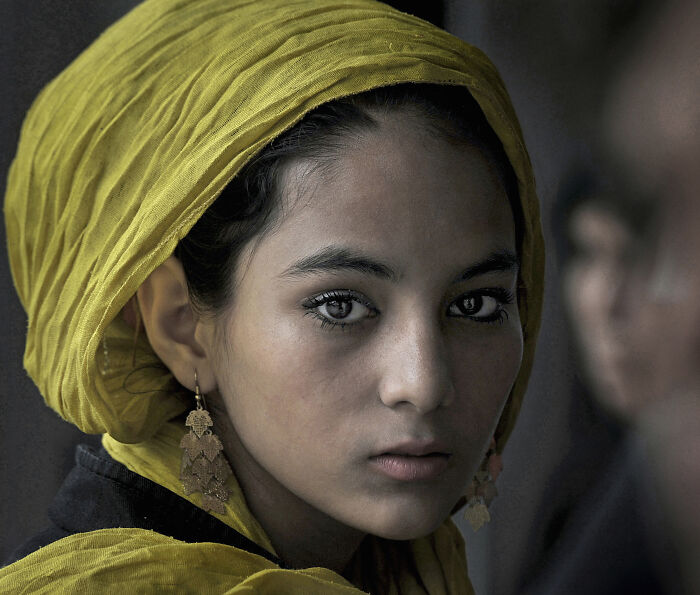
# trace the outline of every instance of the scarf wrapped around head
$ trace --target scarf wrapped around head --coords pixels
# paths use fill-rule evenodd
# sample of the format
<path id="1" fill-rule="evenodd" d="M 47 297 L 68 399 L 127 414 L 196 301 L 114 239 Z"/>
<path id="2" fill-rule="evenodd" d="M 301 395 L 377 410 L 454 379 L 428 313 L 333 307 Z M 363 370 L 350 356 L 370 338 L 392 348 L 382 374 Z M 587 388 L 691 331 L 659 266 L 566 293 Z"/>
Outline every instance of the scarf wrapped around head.
<path id="1" fill-rule="evenodd" d="M 499 451 L 513 426 L 529 376 L 540 317 L 543 277 L 543 249 L 532 170 L 514 111 L 496 69 L 480 51 L 428 23 L 371 0 L 147 0 L 114 25 L 43 90 L 28 113 L 8 179 L 5 208 L 9 254 L 14 281 L 29 321 L 24 365 L 50 407 L 86 433 L 107 433 L 123 443 L 147 440 L 166 420 L 184 411 L 181 389 L 141 336 L 133 365 L 133 341 L 118 315 L 146 277 L 173 252 L 176 245 L 243 165 L 269 142 L 321 103 L 377 87 L 405 82 L 438 83 L 467 86 L 501 140 L 518 178 L 525 225 L 522 236 L 519 304 L 525 340 L 523 363 L 497 432 Z"/>

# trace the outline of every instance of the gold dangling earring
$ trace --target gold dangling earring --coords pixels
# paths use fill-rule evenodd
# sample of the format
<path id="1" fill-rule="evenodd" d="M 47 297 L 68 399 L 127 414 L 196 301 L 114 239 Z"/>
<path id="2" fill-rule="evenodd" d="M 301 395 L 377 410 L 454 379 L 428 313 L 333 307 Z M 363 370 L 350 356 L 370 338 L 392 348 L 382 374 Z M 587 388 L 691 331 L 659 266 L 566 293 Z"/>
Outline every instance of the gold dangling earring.
<path id="1" fill-rule="evenodd" d="M 180 478 L 186 495 L 196 492 L 202 492 L 202 509 L 225 515 L 225 503 L 230 495 L 224 481 L 233 473 L 223 453 L 223 445 L 217 436 L 211 430 L 213 423 L 199 388 L 197 374 L 195 369 L 195 390 L 196 408 L 188 414 L 185 424 L 191 429 L 181 440 L 180 446 L 183 450 Z"/>
<path id="2" fill-rule="evenodd" d="M 492 501 L 498 494 L 494 483 L 503 468 L 501 455 L 497 454 L 495 438 L 491 443 L 481 467 L 476 473 L 466 493 L 467 502 L 464 517 L 468 521 L 475 532 L 479 530 L 483 525 L 489 522 L 491 518 L 488 508 Z"/>

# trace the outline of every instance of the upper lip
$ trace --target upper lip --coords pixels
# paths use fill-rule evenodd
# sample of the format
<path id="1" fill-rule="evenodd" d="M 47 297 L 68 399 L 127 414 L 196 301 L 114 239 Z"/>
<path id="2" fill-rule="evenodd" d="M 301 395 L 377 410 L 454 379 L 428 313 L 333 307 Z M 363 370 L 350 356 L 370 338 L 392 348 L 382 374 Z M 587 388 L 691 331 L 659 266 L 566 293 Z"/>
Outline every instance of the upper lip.
<path id="1" fill-rule="evenodd" d="M 426 440 L 410 439 L 382 449 L 373 456 L 378 456 L 390 454 L 395 455 L 422 456 L 432 454 L 438 454 L 447 455 L 451 454 L 445 444 L 433 439 Z"/>

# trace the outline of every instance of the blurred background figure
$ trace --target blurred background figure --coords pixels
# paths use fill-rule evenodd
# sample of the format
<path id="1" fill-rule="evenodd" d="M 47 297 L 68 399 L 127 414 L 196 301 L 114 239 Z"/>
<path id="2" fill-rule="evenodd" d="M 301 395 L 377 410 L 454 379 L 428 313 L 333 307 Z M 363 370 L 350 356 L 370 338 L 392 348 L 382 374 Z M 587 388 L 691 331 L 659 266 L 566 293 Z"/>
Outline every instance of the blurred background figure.
<path id="1" fill-rule="evenodd" d="M 604 450 L 592 437 L 571 434 L 576 446 L 551 479 L 553 502 L 560 502 L 560 528 L 524 581 L 524 592 L 541 595 L 547 593 L 700 593 L 700 261 L 700 35 L 700 2 L 674 0 L 661 5 L 630 44 L 626 58 L 613 61 L 600 121 L 602 150 L 596 168 L 610 172 L 605 176 L 588 168 L 567 178 L 554 209 L 553 220 L 562 287 L 562 297 L 582 371 L 582 403 L 590 397 L 608 413 L 613 433 Z M 595 474 L 580 465 L 576 450 L 600 454 Z M 579 487 L 564 508 L 561 492 L 574 484 Z M 575 469 L 590 480 L 591 486 L 580 486 Z"/>
<path id="2" fill-rule="evenodd" d="M 633 357 L 642 363 L 635 374 L 628 374 L 625 381 L 639 391 L 640 407 L 635 418 L 645 446 L 652 475 L 681 563 L 681 582 L 685 593 L 700 594 L 700 175 L 700 3 L 693 0 L 675 0 L 666 7 L 638 48 L 621 69 L 606 109 L 606 140 L 628 195 L 652 206 L 655 224 L 638 237 L 639 255 L 626 287 L 625 298 L 629 312 L 630 344 Z"/>
<path id="3" fill-rule="evenodd" d="M 578 166 L 565 177 L 551 215 L 556 260 L 560 270 L 561 295 L 576 371 L 572 384 L 574 397 L 568 422 L 570 445 L 566 456 L 549 478 L 538 516 L 543 519 L 540 546 L 533 554 L 531 565 L 521 580 L 520 595 L 571 595 L 636 593 L 645 595 L 677 593 L 675 576 L 676 557 L 664 528 L 664 520 L 650 486 L 645 454 L 640 448 L 634 421 L 644 402 L 635 386 L 639 352 L 631 342 L 631 318 L 628 303 L 629 279 L 637 269 L 638 241 L 651 222 L 649 205 L 633 203 L 612 178 L 604 176 L 605 160 L 597 168 Z"/>
<path id="4" fill-rule="evenodd" d="M 607 110 L 605 128 L 612 161 L 616 164 L 624 190 L 634 200 L 633 208 L 654 208 L 654 224 L 639 237 L 635 272 L 627 291 L 628 306 L 632 316 L 633 344 L 649 365 L 645 385 L 649 401 L 699 389 L 700 371 L 700 238 L 700 34 L 700 4 L 690 0 L 676 0 L 662 13 L 642 45 L 621 68 L 619 81 L 613 88 Z"/>
<path id="5" fill-rule="evenodd" d="M 544 565 L 528 579 L 528 593 L 673 593 L 700 594 L 700 66 L 700 3 L 692 0 L 673 0 L 661 6 L 611 74 L 601 116 L 599 168 L 609 172 L 607 176 L 598 172 L 572 175 L 562 188 L 552 224 L 560 233 L 558 252 L 562 273 L 562 295 L 588 391 L 611 416 L 610 422 L 621 432 L 608 451 L 600 451 L 592 440 L 581 440 L 578 447 L 602 453 L 597 474 L 590 489 L 580 489 Z M 571 473 L 553 483 L 560 488 L 571 482 Z M 576 456 L 568 456 L 562 467 L 576 468 Z"/>
<path id="6" fill-rule="evenodd" d="M 553 226 L 559 230 L 557 253 L 562 269 L 562 294 L 582 373 L 585 382 L 602 406 L 616 418 L 626 418 L 636 407 L 636 394 L 627 387 L 623 370 L 628 344 L 625 337 L 624 276 L 635 257 L 634 243 L 635 231 L 640 228 L 641 221 L 630 221 L 631 209 L 612 188 L 593 173 L 578 173 L 571 176 L 561 189 Z"/>
<path id="7" fill-rule="evenodd" d="M 586 381 L 596 400 L 610 413 L 624 436 L 601 459 L 598 488 L 582 491 L 544 570 L 533 575 L 528 593 L 700 593 L 700 261 L 700 3 L 689 0 L 673 0 L 663 5 L 611 74 L 601 122 L 601 168 L 611 172 L 607 178 L 598 174 L 574 175 L 563 188 L 554 227 L 564 231 L 558 251 L 563 269 L 562 292 Z M 597 512 L 587 515 L 576 512 L 597 501 Z M 594 443 L 580 445 L 595 451 Z"/>

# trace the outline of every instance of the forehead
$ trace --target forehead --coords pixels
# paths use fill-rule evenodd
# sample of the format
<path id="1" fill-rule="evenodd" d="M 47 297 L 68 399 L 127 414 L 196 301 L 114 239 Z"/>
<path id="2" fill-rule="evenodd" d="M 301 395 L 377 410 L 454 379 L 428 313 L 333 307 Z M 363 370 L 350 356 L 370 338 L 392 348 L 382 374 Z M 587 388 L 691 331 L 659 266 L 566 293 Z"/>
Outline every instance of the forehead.
<path id="1" fill-rule="evenodd" d="M 448 143 L 426 127 L 417 124 L 415 118 L 396 116 L 382 121 L 378 129 L 366 132 L 342 151 L 331 167 L 320 169 L 301 161 L 291 163 L 284 173 L 282 187 L 287 196 L 287 209 L 269 240 L 278 243 L 278 256 L 314 250 L 321 246 L 339 243 L 382 253 L 395 262 L 417 259 L 426 264 L 451 260 L 475 260 L 494 250 L 515 249 L 513 218 L 508 200 L 495 168 L 479 150 L 473 147 Z"/>

